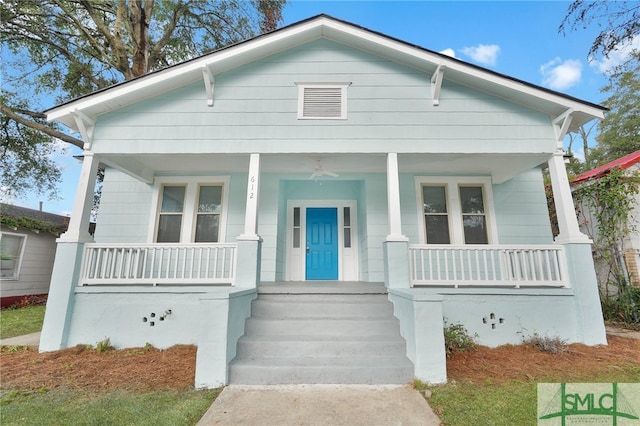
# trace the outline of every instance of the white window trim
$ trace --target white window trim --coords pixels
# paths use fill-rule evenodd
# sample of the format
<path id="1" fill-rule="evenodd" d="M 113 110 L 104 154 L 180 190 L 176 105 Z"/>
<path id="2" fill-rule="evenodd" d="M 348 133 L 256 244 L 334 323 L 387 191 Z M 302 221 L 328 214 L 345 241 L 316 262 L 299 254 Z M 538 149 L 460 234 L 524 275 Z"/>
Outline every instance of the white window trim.
<path id="1" fill-rule="evenodd" d="M 306 231 L 306 208 L 338 208 L 337 224 L 338 230 L 338 265 L 339 269 L 338 280 L 357 281 L 359 277 L 359 250 L 357 200 L 287 200 L 287 231 L 286 242 L 287 246 L 285 276 L 285 281 L 305 281 Z M 348 206 L 351 210 L 351 248 L 344 248 L 344 216 L 340 210 Z M 301 243 L 299 248 L 293 248 L 293 210 L 296 206 L 300 208 L 300 233 Z"/>
<path id="2" fill-rule="evenodd" d="M 351 82 L 294 82 L 298 87 L 298 96 L 297 119 L 302 120 L 347 120 L 347 89 L 351 84 Z M 340 117 L 307 116 L 303 116 L 304 110 L 304 92 L 306 88 L 312 88 L 341 89 L 341 113 Z"/>
<path id="3" fill-rule="evenodd" d="M 199 187 L 203 185 L 222 185 L 222 207 L 220 215 L 218 242 L 226 242 L 226 229 L 230 176 L 193 176 L 185 177 L 163 176 L 154 178 L 153 198 L 155 202 L 151 211 L 147 241 L 150 243 L 155 243 L 161 205 L 162 193 L 162 188 L 166 185 L 186 185 L 183 217 L 181 226 L 180 243 L 193 243 L 195 235 L 195 226 L 196 222 Z"/>
<path id="4" fill-rule="evenodd" d="M 420 244 L 426 244 L 426 233 L 424 219 L 422 185 L 444 185 L 447 198 L 448 218 L 451 245 L 460 245 L 465 244 L 462 211 L 458 187 L 462 186 L 482 186 L 484 202 L 485 214 L 487 225 L 487 232 L 488 244 L 498 244 L 497 226 L 495 220 L 495 212 L 493 195 L 492 190 L 492 182 L 490 177 L 476 177 L 454 176 L 450 177 L 442 176 L 420 176 L 415 177 L 418 220 L 420 235 Z"/>
<path id="5" fill-rule="evenodd" d="M 9 277 L 0 277 L 1 280 L 19 280 L 21 268 L 27 243 L 27 235 L 18 233 L 6 232 L 2 231 L 0 234 L 0 239 L 5 235 L 9 235 L 18 237 L 22 238 L 22 243 L 19 254 L 14 267 L 14 272 L 13 276 Z"/>

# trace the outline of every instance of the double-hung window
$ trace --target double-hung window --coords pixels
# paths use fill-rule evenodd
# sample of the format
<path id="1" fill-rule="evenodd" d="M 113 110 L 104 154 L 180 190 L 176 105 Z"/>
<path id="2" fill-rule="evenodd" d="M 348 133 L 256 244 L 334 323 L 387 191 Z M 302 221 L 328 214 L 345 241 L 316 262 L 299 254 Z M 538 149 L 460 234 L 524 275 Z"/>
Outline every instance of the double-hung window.
<path id="1" fill-rule="evenodd" d="M 8 232 L 0 232 L 0 279 L 11 280 L 18 280 L 22 261 L 24 254 L 26 244 L 27 236 L 23 234 L 12 233 Z"/>
<path id="2" fill-rule="evenodd" d="M 224 230 L 228 178 L 200 178 L 196 177 L 184 178 L 167 178 L 162 177 L 156 179 L 157 208 L 154 214 L 154 228 L 150 233 L 153 237 L 153 242 L 164 243 L 208 243 L 224 241 Z"/>
<path id="3" fill-rule="evenodd" d="M 487 244 L 497 241 L 492 214 L 493 204 L 490 178 L 464 177 L 420 177 L 416 179 L 420 204 L 420 227 L 422 231 L 421 241 L 427 244 Z"/>

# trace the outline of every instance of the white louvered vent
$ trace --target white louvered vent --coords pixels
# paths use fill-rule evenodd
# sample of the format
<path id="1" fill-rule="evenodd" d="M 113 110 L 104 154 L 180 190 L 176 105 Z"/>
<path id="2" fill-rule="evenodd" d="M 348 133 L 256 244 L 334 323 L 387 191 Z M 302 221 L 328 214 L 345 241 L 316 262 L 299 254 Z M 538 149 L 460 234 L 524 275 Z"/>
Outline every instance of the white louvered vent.
<path id="1" fill-rule="evenodd" d="M 347 103 L 345 98 L 347 93 L 346 89 L 350 83 L 312 84 L 298 83 L 299 91 L 298 114 L 298 119 L 346 119 L 347 114 L 346 107 Z"/>

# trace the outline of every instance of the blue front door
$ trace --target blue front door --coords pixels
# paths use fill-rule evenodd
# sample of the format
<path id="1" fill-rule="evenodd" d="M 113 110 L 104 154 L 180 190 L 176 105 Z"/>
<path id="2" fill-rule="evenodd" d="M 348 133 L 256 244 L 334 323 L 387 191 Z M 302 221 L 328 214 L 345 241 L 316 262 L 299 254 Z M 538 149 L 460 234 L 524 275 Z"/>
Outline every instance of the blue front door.
<path id="1" fill-rule="evenodd" d="M 337 208 L 306 208 L 306 280 L 338 280 L 338 243 L 337 220 Z"/>

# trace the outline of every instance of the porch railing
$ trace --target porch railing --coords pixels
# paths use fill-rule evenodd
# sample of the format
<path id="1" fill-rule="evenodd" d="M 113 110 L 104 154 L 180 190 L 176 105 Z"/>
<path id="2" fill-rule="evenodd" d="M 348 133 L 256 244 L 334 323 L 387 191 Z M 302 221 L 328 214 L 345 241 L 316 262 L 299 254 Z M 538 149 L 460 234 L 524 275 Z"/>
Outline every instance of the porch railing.
<path id="1" fill-rule="evenodd" d="M 522 286 L 544 286 L 569 287 L 569 282 L 567 276 L 566 259 L 563 247 L 554 245 L 544 246 L 540 245 L 526 246 L 504 245 L 410 245 L 410 269 L 412 286 L 444 285 L 457 287 L 461 285 L 466 286 L 512 286 L 518 288 Z"/>
<path id="2" fill-rule="evenodd" d="M 149 284 L 153 285 L 168 284 L 234 284 L 236 271 L 236 244 L 229 243 L 203 244 L 107 244 L 89 243 L 85 245 L 79 285 L 120 284 Z"/>

